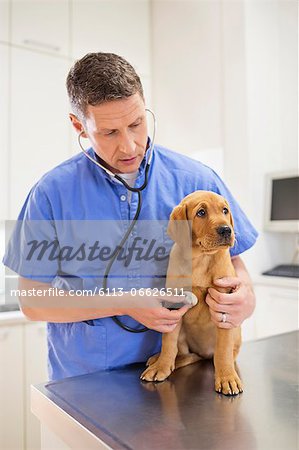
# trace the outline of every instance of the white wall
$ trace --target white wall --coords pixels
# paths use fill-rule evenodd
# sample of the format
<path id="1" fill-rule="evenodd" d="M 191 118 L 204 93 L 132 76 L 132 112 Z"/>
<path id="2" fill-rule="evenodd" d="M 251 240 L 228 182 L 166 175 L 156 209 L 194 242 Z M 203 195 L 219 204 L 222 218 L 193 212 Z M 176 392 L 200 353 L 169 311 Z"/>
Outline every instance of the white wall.
<path id="1" fill-rule="evenodd" d="M 253 274 L 257 274 L 276 264 L 291 262 L 295 246 L 295 236 L 291 234 L 270 233 L 263 230 L 265 195 L 265 174 L 269 172 L 293 170 L 298 167 L 297 82 L 298 43 L 297 38 L 297 3 L 293 1 L 261 1 L 223 2 L 223 56 L 224 78 L 224 118 L 225 176 L 236 196 L 261 234 L 254 249 L 244 256 Z"/>
<path id="2" fill-rule="evenodd" d="M 157 140 L 162 144 L 181 152 L 188 154 L 202 149 L 222 147 L 222 120 L 221 105 L 222 91 L 221 50 L 220 46 L 221 36 L 221 10 L 219 2 L 195 1 L 152 1 L 152 56 L 153 100 L 159 121 Z"/>
<path id="3" fill-rule="evenodd" d="M 263 233 L 264 190 L 264 174 L 271 171 L 294 169 L 298 165 L 297 148 L 297 5 L 295 1 L 268 0 L 212 1 L 157 1 L 152 1 L 153 63 L 153 100 L 159 121 L 158 142 L 189 155 L 217 147 L 224 149 L 224 179 L 243 208 L 260 233 L 260 237 L 255 247 L 246 253 L 244 257 L 253 275 L 258 274 L 276 264 L 290 262 L 294 249 L 295 237 L 290 234 Z"/>
<path id="4" fill-rule="evenodd" d="M 298 42 L 297 35 L 298 7 L 296 1 L 277 1 L 246 2 L 246 24 L 245 28 L 246 48 L 247 104 L 248 153 L 250 158 L 250 191 L 251 199 L 249 212 L 251 216 L 256 216 L 255 223 L 261 229 L 263 225 L 264 201 L 264 174 L 268 172 L 289 170 L 298 167 L 298 68 Z M 290 262 L 295 246 L 295 237 L 290 234 L 267 233 L 262 231 L 257 246 L 257 267 L 262 270 L 279 263 Z"/>

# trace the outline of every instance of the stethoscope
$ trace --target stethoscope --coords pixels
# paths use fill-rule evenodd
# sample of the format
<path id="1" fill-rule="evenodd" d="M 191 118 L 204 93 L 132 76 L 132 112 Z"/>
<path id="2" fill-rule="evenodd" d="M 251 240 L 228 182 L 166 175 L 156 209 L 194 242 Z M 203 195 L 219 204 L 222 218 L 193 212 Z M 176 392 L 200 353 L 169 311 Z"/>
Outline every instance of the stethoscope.
<path id="1" fill-rule="evenodd" d="M 81 149 L 87 158 L 99 167 L 101 168 L 109 175 L 113 178 L 119 181 L 131 192 L 137 192 L 138 196 L 138 204 L 136 213 L 127 231 L 116 248 L 116 250 L 113 255 L 106 268 L 103 278 L 103 286 L 104 291 L 107 291 L 108 276 L 112 266 L 120 251 L 122 250 L 123 246 L 128 238 L 138 219 L 140 214 L 142 203 L 142 196 L 141 192 L 145 189 L 148 183 L 148 174 L 152 158 L 156 132 L 156 119 L 155 114 L 148 108 L 145 110 L 152 115 L 154 124 L 151 143 L 148 151 L 149 153 L 146 164 L 144 181 L 141 187 L 135 188 L 129 186 L 127 182 L 117 174 L 115 174 L 90 155 L 81 143 L 81 136 L 84 132 L 84 130 L 79 133 L 78 138 L 78 142 Z M 147 326 L 139 329 L 132 328 L 122 323 L 117 316 L 113 316 L 112 318 L 116 324 L 125 330 L 134 333 L 140 333 L 148 330 Z"/>

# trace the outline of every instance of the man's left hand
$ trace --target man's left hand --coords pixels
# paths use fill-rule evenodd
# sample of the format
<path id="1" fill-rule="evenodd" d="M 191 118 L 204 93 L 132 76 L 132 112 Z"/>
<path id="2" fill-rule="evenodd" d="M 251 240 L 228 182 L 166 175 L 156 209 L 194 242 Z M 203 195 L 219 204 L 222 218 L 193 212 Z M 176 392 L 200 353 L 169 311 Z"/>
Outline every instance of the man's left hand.
<path id="1" fill-rule="evenodd" d="M 237 277 L 227 277 L 214 280 L 214 286 L 221 288 L 231 289 L 231 293 L 224 293 L 213 288 L 209 288 L 206 298 L 206 302 L 210 308 L 211 319 L 217 327 L 222 328 L 229 329 L 240 326 L 244 320 L 250 316 L 254 310 L 255 306 L 255 297 L 252 286 Z"/>

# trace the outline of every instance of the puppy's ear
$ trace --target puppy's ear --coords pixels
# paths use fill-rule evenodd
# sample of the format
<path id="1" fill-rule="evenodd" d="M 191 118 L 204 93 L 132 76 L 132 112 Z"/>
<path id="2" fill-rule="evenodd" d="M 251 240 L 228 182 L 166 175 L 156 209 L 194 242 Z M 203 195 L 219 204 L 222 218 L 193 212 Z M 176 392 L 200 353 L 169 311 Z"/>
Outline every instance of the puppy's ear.
<path id="1" fill-rule="evenodd" d="M 233 217 L 231 212 L 229 213 L 230 217 L 230 223 L 233 230 L 234 228 L 234 222 Z"/>
<path id="2" fill-rule="evenodd" d="M 170 216 L 169 222 L 168 224 L 167 233 L 173 241 L 174 241 L 178 244 L 187 248 L 191 248 L 191 227 L 190 227 L 187 215 L 187 204 L 180 204 L 174 208 Z"/>
<path id="3" fill-rule="evenodd" d="M 173 220 L 188 220 L 187 213 L 187 207 L 186 203 L 180 203 L 179 205 L 174 208 L 170 216 L 170 219 Z"/>

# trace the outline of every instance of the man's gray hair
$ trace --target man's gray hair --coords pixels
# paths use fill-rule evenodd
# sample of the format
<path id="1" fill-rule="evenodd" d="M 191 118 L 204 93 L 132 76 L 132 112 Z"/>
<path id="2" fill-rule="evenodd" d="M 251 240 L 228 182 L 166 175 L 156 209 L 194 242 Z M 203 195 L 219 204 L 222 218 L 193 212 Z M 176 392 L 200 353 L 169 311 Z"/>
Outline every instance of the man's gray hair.
<path id="1" fill-rule="evenodd" d="M 82 119 L 85 117 L 88 105 L 94 106 L 106 102 L 119 99 L 127 98 L 138 92 L 144 101 L 143 89 L 140 79 L 135 70 L 124 58 L 112 53 L 100 53 L 89 53 L 75 63 L 68 73 L 66 82 L 67 90 L 72 109 L 77 116 Z"/>

